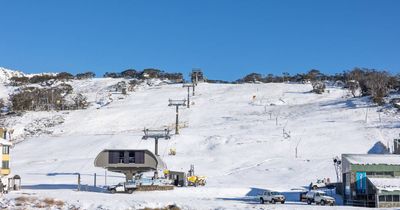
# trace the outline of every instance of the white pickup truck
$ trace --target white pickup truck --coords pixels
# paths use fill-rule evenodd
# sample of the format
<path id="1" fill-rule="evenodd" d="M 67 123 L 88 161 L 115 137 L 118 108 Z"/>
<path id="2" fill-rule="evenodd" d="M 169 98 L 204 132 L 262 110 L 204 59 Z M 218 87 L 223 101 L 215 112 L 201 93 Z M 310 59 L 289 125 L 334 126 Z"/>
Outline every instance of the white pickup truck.
<path id="1" fill-rule="evenodd" d="M 305 196 L 307 200 L 307 204 L 312 205 L 310 204 L 315 203 L 318 205 L 331 205 L 331 206 L 335 205 L 335 200 L 333 197 L 327 196 L 325 192 L 316 190 L 312 190 L 308 192 L 307 193 Z"/>
<path id="2" fill-rule="evenodd" d="M 131 194 L 136 189 L 137 185 L 135 183 L 131 182 L 122 182 L 116 185 L 109 186 L 107 190 L 113 194 L 117 192 L 123 192 Z"/>
<path id="3" fill-rule="evenodd" d="M 268 202 L 274 204 L 277 202 L 279 202 L 283 204 L 285 203 L 285 196 L 278 192 L 272 191 L 264 191 L 260 196 L 260 203 L 263 204 L 266 202 Z"/>

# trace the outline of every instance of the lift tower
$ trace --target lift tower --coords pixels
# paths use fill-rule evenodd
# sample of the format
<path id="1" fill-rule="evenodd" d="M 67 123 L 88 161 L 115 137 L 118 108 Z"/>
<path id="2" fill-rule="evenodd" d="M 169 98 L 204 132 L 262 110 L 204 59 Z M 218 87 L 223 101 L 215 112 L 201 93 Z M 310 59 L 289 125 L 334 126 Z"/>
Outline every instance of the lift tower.
<path id="1" fill-rule="evenodd" d="M 186 86 L 187 88 L 187 108 L 190 108 L 190 87 L 192 87 L 193 89 L 193 95 L 194 97 L 194 86 L 196 86 L 192 83 L 186 83 L 188 84 L 183 84 L 184 89 Z"/>
<path id="2" fill-rule="evenodd" d="M 144 137 L 143 135 L 142 139 L 146 140 L 149 138 L 153 138 L 155 141 L 155 155 L 159 156 L 158 151 L 158 139 L 162 138 L 163 139 L 167 140 L 170 139 L 170 135 L 169 134 L 170 130 L 169 129 L 159 130 L 152 129 L 154 130 L 152 130 L 144 128 L 143 133 L 144 131 Z"/>
<path id="3" fill-rule="evenodd" d="M 185 98 L 184 100 L 175 100 L 169 99 L 169 105 L 167 106 L 175 106 L 176 108 L 176 119 L 175 134 L 179 134 L 179 107 L 182 106 L 186 106 L 186 102 Z"/>

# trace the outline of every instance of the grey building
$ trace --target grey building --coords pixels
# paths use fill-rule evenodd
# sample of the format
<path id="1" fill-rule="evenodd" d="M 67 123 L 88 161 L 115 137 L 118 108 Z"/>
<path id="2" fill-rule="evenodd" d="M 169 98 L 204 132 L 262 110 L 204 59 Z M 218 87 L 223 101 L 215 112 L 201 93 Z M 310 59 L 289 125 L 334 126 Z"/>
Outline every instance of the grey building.
<path id="1" fill-rule="evenodd" d="M 101 167 L 113 172 L 116 172 L 125 174 L 127 180 L 132 180 L 135 174 L 144 172 L 161 170 L 166 169 L 166 164 L 161 160 L 159 156 L 154 155 L 153 153 L 148 150 L 124 149 L 106 149 L 99 153 L 96 158 L 93 164 L 97 167 Z"/>
<path id="2" fill-rule="evenodd" d="M 372 207 L 400 207 L 400 155 L 384 154 L 343 154 L 342 159 L 343 193 L 344 191 L 343 199 L 345 205 L 363 206 Z"/>

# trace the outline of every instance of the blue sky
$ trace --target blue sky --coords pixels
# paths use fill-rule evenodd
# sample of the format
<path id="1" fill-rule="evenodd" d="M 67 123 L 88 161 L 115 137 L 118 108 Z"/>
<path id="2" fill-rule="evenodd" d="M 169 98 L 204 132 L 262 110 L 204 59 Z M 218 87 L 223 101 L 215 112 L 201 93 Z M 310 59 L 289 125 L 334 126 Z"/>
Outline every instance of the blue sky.
<path id="1" fill-rule="evenodd" d="M 273 1 L 261 0 L 204 0 L 200 1 L 178 0 L 143 1 L 127 0 L 110 1 L 94 0 L 67 0 L 63 1 L 43 0 L 0 0 L 0 66 L 30 72 L 50 72 L 68 71 L 74 73 L 91 70 L 101 76 L 106 71 L 121 71 L 128 68 L 141 69 L 151 67 L 172 72 L 177 71 L 187 74 L 193 68 L 202 68 L 208 78 L 215 79 L 235 80 L 251 72 L 280 74 L 285 71 L 293 74 L 307 71 L 314 68 L 326 73 L 340 72 L 357 66 L 388 70 L 394 73 L 400 72 L 400 1 L 392 0 L 337 0 L 333 1 L 307 0 L 298 1 L 278 0 Z"/>

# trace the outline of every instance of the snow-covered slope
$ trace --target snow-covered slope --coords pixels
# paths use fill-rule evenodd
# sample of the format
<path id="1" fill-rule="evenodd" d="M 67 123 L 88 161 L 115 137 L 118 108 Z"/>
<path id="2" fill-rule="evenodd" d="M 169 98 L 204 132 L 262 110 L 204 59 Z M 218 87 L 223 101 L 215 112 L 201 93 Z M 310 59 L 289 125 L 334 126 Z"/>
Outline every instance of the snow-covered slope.
<path id="1" fill-rule="evenodd" d="M 367 153 L 378 140 L 385 144 L 397 136 L 400 130 L 397 115 L 389 110 L 381 113 L 364 98 L 348 99 L 346 90 L 333 88 L 321 95 L 309 93 L 311 86 L 299 84 L 209 84 L 203 83 L 196 88 L 196 96 L 192 98 L 193 104 L 190 109 L 182 108 L 180 112 L 180 119 L 185 125 L 180 135 L 175 135 L 169 141 L 160 140 L 160 154 L 170 169 L 188 171 L 190 164 L 194 164 L 196 173 L 208 177 L 207 187 L 195 188 L 181 188 L 166 192 L 139 192 L 132 195 L 117 194 L 113 195 L 94 192 L 74 192 L 77 178 L 73 173 L 81 173 L 83 184 L 92 185 L 94 172 L 98 177 L 97 184 L 104 185 L 104 169 L 94 168 L 93 160 L 101 150 L 108 148 L 142 148 L 154 150 L 154 141 L 141 139 L 143 128 L 160 128 L 173 125 L 175 118 L 175 109 L 168 106 L 168 99 L 184 99 L 187 90 L 178 85 L 146 86 L 126 97 L 117 98 L 109 105 L 99 109 L 93 106 L 86 110 L 63 112 L 48 112 L 28 113 L 21 117 L 14 117 L 11 125 L 25 127 L 29 122 L 42 117 L 62 116 L 65 122 L 50 129 L 52 134 L 31 138 L 16 145 L 12 152 L 12 172 L 23 176 L 23 185 L 28 186 L 22 191 L 36 196 L 58 198 L 86 209 L 104 208 L 109 209 L 119 209 L 153 207 L 160 207 L 173 203 L 183 208 L 204 209 L 246 209 L 260 206 L 247 198 L 262 189 L 274 189 L 290 193 L 292 189 L 300 188 L 319 178 L 336 179 L 332 158 L 343 153 Z M 87 82 L 73 85 L 84 92 L 96 93 L 102 86 L 116 81 L 109 79 L 94 79 Z M 107 184 L 114 184 L 125 179 L 121 174 L 108 173 Z M 297 204 L 285 206 L 281 205 L 272 208 L 283 209 L 315 208 Z M 176 156 L 169 156 L 167 151 L 174 147 L 177 152 Z M 18 192 L 10 195 L 11 197 L 21 196 Z M 296 146 L 298 153 L 296 158 L 295 153 Z"/>
<path id="2" fill-rule="evenodd" d="M 15 77 L 20 77 L 25 76 L 25 74 L 19 71 L 11 70 L 1 67 L 0 68 L 0 83 L 8 83 L 10 78 Z"/>
<path id="3" fill-rule="evenodd" d="M 51 75 L 55 75 L 58 73 L 49 73 L 31 74 L 27 74 L 17 70 L 13 70 L 2 67 L 0 67 L 0 98 L 6 101 L 7 100 L 10 93 L 13 93 L 14 90 L 18 88 L 16 87 L 8 86 L 12 77 L 31 77 L 37 75 L 42 75 L 46 74 Z"/>

